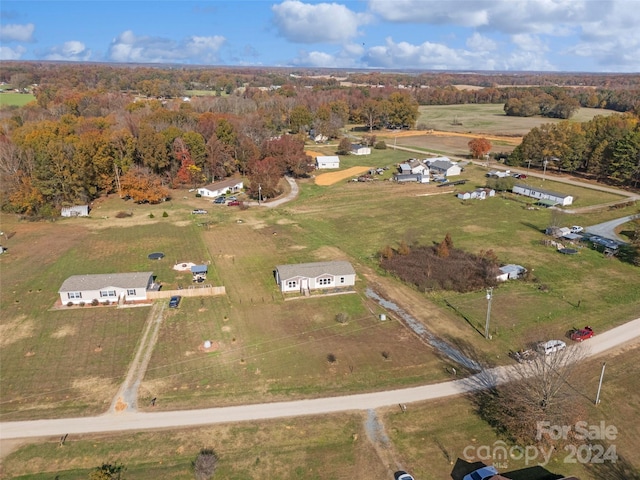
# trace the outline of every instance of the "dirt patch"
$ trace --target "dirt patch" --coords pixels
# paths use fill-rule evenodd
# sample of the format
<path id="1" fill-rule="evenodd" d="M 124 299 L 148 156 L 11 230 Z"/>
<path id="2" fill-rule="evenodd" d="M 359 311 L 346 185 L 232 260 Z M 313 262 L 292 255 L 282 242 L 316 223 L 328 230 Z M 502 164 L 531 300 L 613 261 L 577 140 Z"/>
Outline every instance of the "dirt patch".
<path id="1" fill-rule="evenodd" d="M 338 248 L 330 246 L 323 246 L 315 250 L 315 254 L 319 260 L 323 261 L 344 260 L 348 260 L 347 255 Z"/>
<path id="2" fill-rule="evenodd" d="M 22 315 L 7 323 L 0 324 L 0 347 L 4 347 L 19 341 L 23 339 L 31 337 L 33 334 L 35 326 L 33 321 L 27 319 L 25 315 Z"/>
<path id="3" fill-rule="evenodd" d="M 52 333 L 51 337 L 57 339 L 66 337 L 76 335 L 77 331 L 77 328 L 71 325 L 66 325 L 64 326 L 63 326 L 53 333 Z"/>
<path id="4" fill-rule="evenodd" d="M 325 154 L 318 152 L 308 150 L 304 153 L 309 156 L 310 156 L 315 159 L 318 156 L 324 156 Z"/>
<path id="5" fill-rule="evenodd" d="M 204 343 L 199 344 L 198 349 L 198 351 L 205 353 L 213 352 L 218 350 L 220 346 L 219 342 L 212 341 L 214 342 L 210 342 L 210 346 L 209 347 L 205 347 Z"/>
<path id="6" fill-rule="evenodd" d="M 316 176 L 315 181 L 316 184 L 322 186 L 328 186 L 336 183 L 345 179 L 353 177 L 369 170 L 372 167 L 360 166 L 356 166 L 343 170 L 335 172 L 324 173 Z"/>

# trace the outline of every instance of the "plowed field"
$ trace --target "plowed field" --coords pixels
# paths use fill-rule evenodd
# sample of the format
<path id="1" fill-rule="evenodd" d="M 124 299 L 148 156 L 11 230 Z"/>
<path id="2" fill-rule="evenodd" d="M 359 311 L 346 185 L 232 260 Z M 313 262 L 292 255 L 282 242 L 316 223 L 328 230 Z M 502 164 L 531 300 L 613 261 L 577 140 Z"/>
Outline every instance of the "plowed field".
<path id="1" fill-rule="evenodd" d="M 343 170 L 334 172 L 324 173 L 316 176 L 315 181 L 316 185 L 325 186 L 331 185 L 348 178 L 353 177 L 369 170 L 372 167 L 364 166 L 356 166 Z"/>

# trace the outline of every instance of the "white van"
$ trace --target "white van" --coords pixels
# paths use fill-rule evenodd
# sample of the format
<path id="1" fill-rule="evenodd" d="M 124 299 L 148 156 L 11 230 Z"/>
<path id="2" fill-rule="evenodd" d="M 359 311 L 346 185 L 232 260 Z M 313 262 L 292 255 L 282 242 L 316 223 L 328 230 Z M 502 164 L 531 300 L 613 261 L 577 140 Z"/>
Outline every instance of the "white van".
<path id="1" fill-rule="evenodd" d="M 546 355 L 557 352 L 561 351 L 566 348 L 566 343 L 562 341 L 558 340 L 550 340 L 539 344 L 537 348 L 538 352 Z"/>

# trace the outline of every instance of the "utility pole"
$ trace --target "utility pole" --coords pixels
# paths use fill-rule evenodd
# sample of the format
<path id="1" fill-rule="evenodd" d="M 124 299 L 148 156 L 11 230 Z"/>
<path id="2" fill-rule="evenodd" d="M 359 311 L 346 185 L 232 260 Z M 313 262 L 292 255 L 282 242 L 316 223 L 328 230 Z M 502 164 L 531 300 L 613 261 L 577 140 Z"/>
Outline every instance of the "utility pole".
<path id="1" fill-rule="evenodd" d="M 543 182 L 546 178 L 546 169 L 547 167 L 548 161 L 546 158 L 543 162 Z"/>
<path id="2" fill-rule="evenodd" d="M 598 405 L 600 402 L 600 394 L 603 381 L 604 371 L 605 373 L 606 362 L 603 362 L 602 367 L 597 394 L 595 402 L 595 405 Z"/>
<path id="3" fill-rule="evenodd" d="M 258 188 L 259 192 L 259 196 L 258 200 L 259 202 L 259 206 L 261 203 L 261 185 L 260 183 Z"/>
<path id="4" fill-rule="evenodd" d="M 490 320 L 491 306 L 493 287 L 491 287 L 487 289 L 486 298 L 488 302 L 487 313 L 485 327 L 485 337 L 486 339 L 490 339 L 489 330 Z"/>

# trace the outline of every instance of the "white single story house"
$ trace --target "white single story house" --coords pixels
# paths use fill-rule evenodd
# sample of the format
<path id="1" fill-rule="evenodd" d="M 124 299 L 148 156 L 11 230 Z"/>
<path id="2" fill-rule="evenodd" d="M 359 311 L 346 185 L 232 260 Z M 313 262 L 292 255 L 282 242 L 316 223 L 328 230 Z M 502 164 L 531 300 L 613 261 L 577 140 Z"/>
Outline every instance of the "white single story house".
<path id="1" fill-rule="evenodd" d="M 411 159 L 408 163 L 411 169 L 411 173 L 416 174 L 421 174 L 428 175 L 429 171 L 429 169 L 422 161 L 415 159 Z"/>
<path id="2" fill-rule="evenodd" d="M 425 183 L 429 183 L 430 179 L 428 174 L 416 173 L 407 173 L 405 174 L 395 174 L 393 178 L 395 182 L 402 183 L 410 182 Z"/>
<path id="3" fill-rule="evenodd" d="M 147 290 L 158 290 L 158 285 L 154 283 L 153 272 L 134 272 L 130 273 L 96 274 L 74 275 L 66 279 L 58 291 L 62 305 L 71 303 L 76 305 L 82 303 L 90 304 L 94 299 L 100 302 L 137 301 L 147 300 Z"/>
<path id="4" fill-rule="evenodd" d="M 484 200 L 488 197 L 492 197 L 495 196 L 495 190 L 488 188 L 479 188 L 475 190 L 470 192 L 461 192 L 457 194 L 457 198 L 465 200 L 470 199 L 480 199 Z"/>
<path id="5" fill-rule="evenodd" d="M 327 289 L 354 286 L 356 274 L 351 264 L 346 261 L 328 261 L 309 263 L 280 265 L 276 267 L 275 272 L 276 281 L 282 293 L 291 292 L 297 292 L 304 293 L 313 290 Z"/>
<path id="6" fill-rule="evenodd" d="M 512 189 L 512 193 L 523 195 L 543 201 L 548 201 L 546 203 L 552 204 L 565 206 L 573 204 L 573 197 L 570 195 L 566 195 L 521 184 L 515 184 Z"/>
<path id="7" fill-rule="evenodd" d="M 512 174 L 511 174 L 510 170 L 503 171 L 497 170 L 491 170 L 493 171 L 489 171 L 486 175 L 486 177 L 493 178 L 502 178 L 511 177 Z"/>
<path id="8" fill-rule="evenodd" d="M 76 205 L 78 206 L 64 207 L 61 210 L 61 217 L 84 217 L 89 216 L 89 205 Z"/>
<path id="9" fill-rule="evenodd" d="M 453 162 L 446 157 L 439 157 L 436 159 L 431 159 L 426 162 L 432 174 L 438 175 L 442 175 L 446 177 L 460 175 L 462 170 L 460 166 L 455 162 Z"/>
<path id="10" fill-rule="evenodd" d="M 241 191 L 244 188 L 243 181 L 237 179 L 231 178 L 222 181 L 213 183 L 211 184 L 197 189 L 197 193 L 204 197 L 217 197 L 229 193 L 233 193 Z"/>
<path id="11" fill-rule="evenodd" d="M 354 155 L 370 155 L 371 153 L 371 149 L 370 147 L 359 144 L 352 144 L 350 153 Z"/>
<path id="12" fill-rule="evenodd" d="M 338 156 L 317 156 L 315 160 L 316 160 L 316 169 L 334 169 L 340 167 L 340 160 Z"/>
<path id="13" fill-rule="evenodd" d="M 526 269 L 520 265 L 512 264 L 508 264 L 498 268 L 500 272 L 496 278 L 499 281 L 506 281 L 512 279 L 516 279 L 522 277 L 526 273 Z"/>

